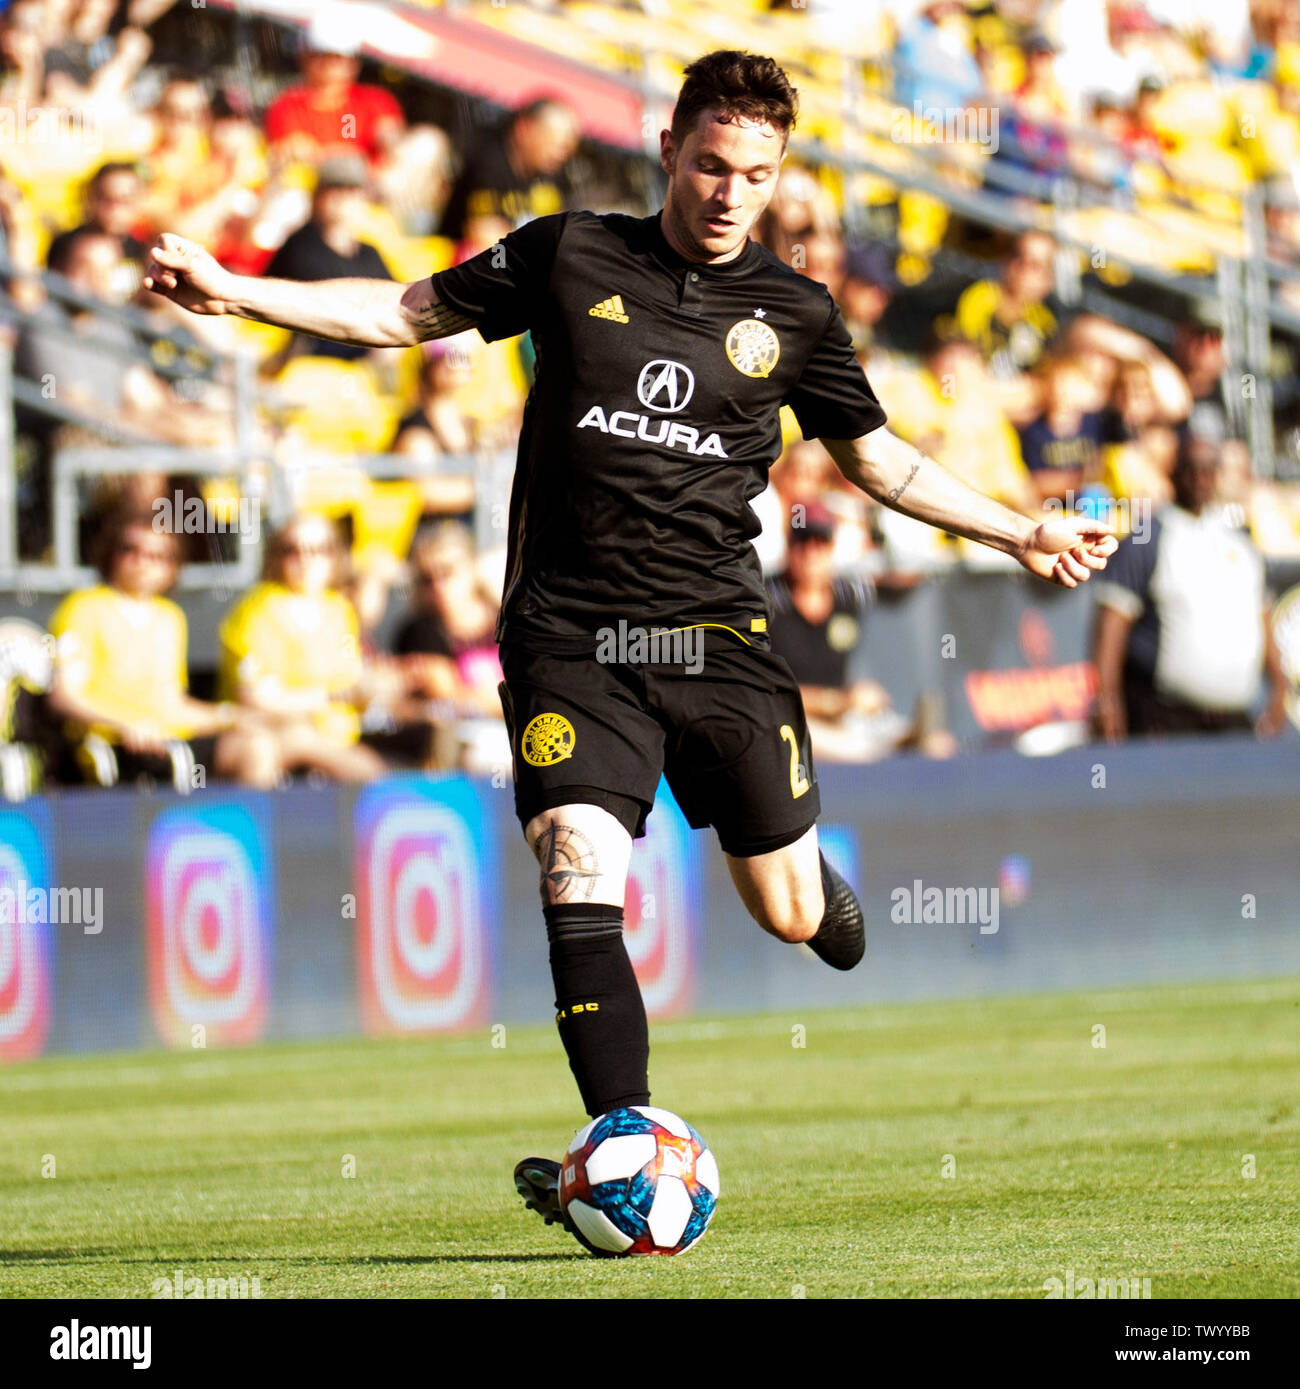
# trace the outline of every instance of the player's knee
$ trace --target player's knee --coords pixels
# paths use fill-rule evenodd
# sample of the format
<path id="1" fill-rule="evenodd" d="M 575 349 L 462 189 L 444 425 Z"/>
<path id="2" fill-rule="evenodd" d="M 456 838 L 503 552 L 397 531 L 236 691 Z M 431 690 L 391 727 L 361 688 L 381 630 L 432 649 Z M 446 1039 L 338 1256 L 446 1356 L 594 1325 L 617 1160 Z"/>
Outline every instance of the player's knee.
<path id="1" fill-rule="evenodd" d="M 759 922 L 768 932 L 789 943 L 799 943 L 810 939 L 819 929 L 825 909 L 819 883 L 815 891 L 793 891 L 782 895 L 779 900 L 761 902 L 757 914 Z"/>
<path id="2" fill-rule="evenodd" d="M 596 806 L 578 805 L 544 810 L 527 822 L 525 836 L 539 864 L 541 897 L 546 906 L 585 901 L 609 902 L 622 906 L 631 840 L 614 816 Z"/>

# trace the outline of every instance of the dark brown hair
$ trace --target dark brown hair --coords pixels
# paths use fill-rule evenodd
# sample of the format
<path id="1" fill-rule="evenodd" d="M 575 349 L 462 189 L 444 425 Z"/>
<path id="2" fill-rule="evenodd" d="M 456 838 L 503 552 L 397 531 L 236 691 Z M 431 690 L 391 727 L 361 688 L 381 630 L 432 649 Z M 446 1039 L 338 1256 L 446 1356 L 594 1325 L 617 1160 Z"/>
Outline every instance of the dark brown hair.
<path id="1" fill-rule="evenodd" d="M 684 79 L 672 117 L 671 129 L 674 142 L 679 146 L 694 127 L 701 112 L 717 107 L 724 121 L 742 118 L 772 124 L 786 138 L 797 120 L 798 95 L 782 68 L 771 58 L 736 50 L 717 50 L 701 57 L 685 68 Z"/>

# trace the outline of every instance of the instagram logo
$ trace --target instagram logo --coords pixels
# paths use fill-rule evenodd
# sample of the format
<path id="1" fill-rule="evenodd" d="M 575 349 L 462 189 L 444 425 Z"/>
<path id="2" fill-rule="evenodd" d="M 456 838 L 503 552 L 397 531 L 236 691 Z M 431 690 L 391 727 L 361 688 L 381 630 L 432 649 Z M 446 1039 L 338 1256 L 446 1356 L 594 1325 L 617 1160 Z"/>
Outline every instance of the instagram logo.
<path id="1" fill-rule="evenodd" d="M 660 788 L 654 811 L 647 821 L 645 838 L 634 843 L 627 885 L 624 914 L 626 947 L 640 985 L 648 1015 L 653 1018 L 676 1015 L 689 1008 L 694 993 L 696 925 L 699 913 L 700 878 L 698 856 L 688 825 L 664 784 Z"/>
<path id="2" fill-rule="evenodd" d="M 51 929 L 42 913 L 24 911 L 17 897 L 34 888 L 46 893 L 51 877 L 46 847 L 47 839 L 27 815 L 0 811 L 0 1060 L 22 1060 L 40 1055 L 50 1027 L 52 954 Z"/>
<path id="3" fill-rule="evenodd" d="M 247 807 L 232 803 L 198 810 L 178 808 L 160 813 L 150 828 L 146 849 L 146 882 L 149 993 L 154 1022 L 163 1041 L 175 1046 L 190 1045 L 195 1024 L 205 1027 L 209 1043 L 238 1045 L 260 1040 L 265 1028 L 269 990 L 271 873 L 264 832 Z"/>
<path id="4" fill-rule="evenodd" d="M 358 798 L 355 815 L 355 877 L 358 901 L 358 971 L 362 1023 L 368 1034 L 462 1030 L 488 1019 L 495 951 L 496 911 L 495 840 L 470 783 L 456 778 L 433 782 L 405 780 L 368 788 Z"/>

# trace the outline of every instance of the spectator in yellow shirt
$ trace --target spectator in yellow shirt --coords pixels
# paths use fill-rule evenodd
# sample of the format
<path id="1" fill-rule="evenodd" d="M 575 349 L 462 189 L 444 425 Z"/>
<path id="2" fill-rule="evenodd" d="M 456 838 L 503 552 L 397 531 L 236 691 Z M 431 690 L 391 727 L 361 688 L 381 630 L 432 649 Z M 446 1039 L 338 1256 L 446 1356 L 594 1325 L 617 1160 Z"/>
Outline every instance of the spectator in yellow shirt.
<path id="1" fill-rule="evenodd" d="M 55 670 L 49 701 L 51 711 L 67 720 L 67 734 L 80 774 L 102 786 L 142 776 L 171 780 L 182 793 L 204 783 L 196 775 L 197 766 L 212 766 L 217 776 L 259 786 L 273 786 L 281 773 L 273 737 L 254 721 L 240 721 L 237 706 L 227 703 L 215 705 L 192 698 L 187 691 L 187 625 L 181 608 L 164 596 L 176 579 L 180 555 L 177 535 L 155 529 L 152 513 L 124 511 L 109 519 L 102 532 L 99 565 L 105 583 L 69 595 L 54 613 L 48 630 L 57 640 Z"/>
<path id="2" fill-rule="evenodd" d="M 978 280 L 960 295 L 951 323 L 955 333 L 975 345 L 999 385 L 1000 394 L 1013 423 L 1020 424 L 1032 416 L 1038 403 L 1025 375 L 1038 365 L 1058 331 L 1058 319 L 1047 301 L 1053 289 L 1055 244 L 1045 232 L 1027 231 L 1017 237 L 1012 254 L 1003 264 L 998 279 Z"/>
<path id="3" fill-rule="evenodd" d="M 326 517 L 303 515 L 293 519 L 268 539 L 263 581 L 250 590 L 228 613 L 220 628 L 221 656 L 220 683 L 223 697 L 260 712 L 275 730 L 286 770 L 315 770 L 341 781 L 364 782 L 383 774 L 384 762 L 374 751 L 360 743 L 359 709 L 369 700 L 369 686 L 363 666 L 360 631 L 355 609 L 336 588 L 342 557 L 338 534 Z"/>

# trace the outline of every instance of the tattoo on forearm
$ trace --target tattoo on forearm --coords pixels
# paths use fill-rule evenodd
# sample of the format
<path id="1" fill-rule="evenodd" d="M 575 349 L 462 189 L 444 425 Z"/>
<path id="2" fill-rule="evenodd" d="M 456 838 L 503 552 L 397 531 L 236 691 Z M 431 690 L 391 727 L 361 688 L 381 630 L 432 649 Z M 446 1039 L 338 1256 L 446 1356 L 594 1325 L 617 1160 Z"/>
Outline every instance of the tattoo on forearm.
<path id="1" fill-rule="evenodd" d="M 564 826 L 551 826 L 539 835 L 533 846 L 535 855 L 542 867 L 541 890 L 543 904 L 589 900 L 600 872 L 597 856 L 590 840 L 578 830 Z"/>
<path id="2" fill-rule="evenodd" d="M 908 474 L 902 483 L 888 492 L 888 499 L 892 502 L 897 501 L 906 490 L 919 470 L 919 461 L 914 461 Z"/>
<path id="3" fill-rule="evenodd" d="M 441 338 L 459 333 L 474 326 L 475 321 L 439 302 L 427 306 L 417 311 L 412 317 L 426 339 Z"/>
<path id="4" fill-rule="evenodd" d="M 421 340 L 429 340 L 453 335 L 475 326 L 475 320 L 460 313 L 439 300 L 431 280 L 425 280 L 408 286 L 402 296 L 401 307 L 406 320 L 417 329 Z"/>

